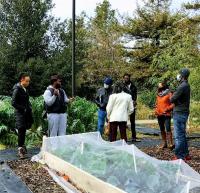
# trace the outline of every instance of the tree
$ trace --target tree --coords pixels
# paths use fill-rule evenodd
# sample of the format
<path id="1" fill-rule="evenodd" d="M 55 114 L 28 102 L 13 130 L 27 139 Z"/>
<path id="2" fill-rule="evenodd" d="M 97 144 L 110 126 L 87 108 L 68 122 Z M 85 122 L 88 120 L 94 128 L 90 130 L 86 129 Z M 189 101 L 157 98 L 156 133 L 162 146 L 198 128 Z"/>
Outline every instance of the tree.
<path id="1" fill-rule="evenodd" d="M 180 25 L 183 18 L 187 17 L 185 14 L 179 13 L 174 14 L 169 11 L 170 1 L 166 0 L 160 1 L 154 1 L 150 0 L 146 2 L 145 7 L 138 7 L 135 17 L 128 20 L 127 29 L 127 33 L 135 42 L 134 47 L 126 54 L 130 59 L 133 74 L 137 79 L 143 89 L 155 87 L 160 79 L 167 78 L 171 76 L 170 72 L 171 72 L 180 68 L 180 66 L 184 66 L 183 60 L 188 61 L 189 64 L 192 61 L 194 50 L 191 50 L 190 44 L 194 41 L 193 36 L 190 38 L 192 31 L 192 27 L 189 25 L 187 25 L 189 31 L 184 31 L 185 26 Z M 186 57 L 182 55 L 190 50 L 190 54 Z"/>
<path id="2" fill-rule="evenodd" d="M 62 75 L 64 88 L 66 89 L 68 94 L 71 94 L 71 81 L 72 73 L 71 69 L 72 57 L 72 41 L 71 43 L 72 37 L 72 23 L 71 19 L 69 19 L 59 24 L 56 28 L 56 32 L 55 36 L 57 39 L 57 48 L 53 53 L 51 57 L 49 57 L 49 63 L 47 66 L 48 70 L 46 70 L 45 75 L 46 79 L 44 84 L 47 85 L 48 83 L 49 77 L 53 74 L 58 73 Z M 85 15 L 83 12 L 81 15 L 76 18 L 76 54 L 76 75 L 80 72 L 87 61 L 88 50 L 90 46 L 90 44 L 88 41 L 88 31 L 87 27 L 85 23 Z M 77 85 L 79 88 L 81 83 L 77 80 L 79 79 L 79 75 L 78 74 L 76 78 L 77 82 Z M 81 91 L 78 90 L 78 93 L 81 94 Z"/>
<path id="3" fill-rule="evenodd" d="M 191 3 L 191 2 L 184 5 L 187 11 L 192 11 L 192 17 L 189 18 L 189 20 L 192 25 L 192 30 L 194 35 L 195 41 L 193 45 L 193 49 L 196 50 L 195 59 L 194 63 L 193 64 L 195 67 L 191 69 L 190 81 L 191 85 L 192 93 L 192 99 L 198 101 L 200 100 L 200 92 L 199 88 L 200 76 L 199 77 L 200 71 L 200 65 L 199 67 L 200 59 L 199 47 L 200 41 L 199 37 L 200 31 L 200 18 L 199 14 L 200 6 L 200 1 L 198 0 Z"/>
<path id="4" fill-rule="evenodd" d="M 120 40 L 123 34 L 122 28 L 117 18 L 117 14 L 115 10 L 111 9 L 111 6 L 108 0 L 104 0 L 101 4 L 97 5 L 95 12 L 95 17 L 91 18 L 88 25 L 89 35 L 88 40 L 91 45 L 90 49 L 88 51 L 88 56 L 86 65 L 84 65 L 84 70 L 80 74 L 80 81 L 84 83 L 85 86 L 93 87 L 95 89 L 97 85 L 102 84 L 102 80 L 107 76 L 111 76 L 115 79 L 119 78 L 122 74 L 122 67 L 126 62 L 123 56 L 123 47 Z"/>
<path id="5" fill-rule="evenodd" d="M 162 72 L 159 77 L 162 79 L 168 79 L 171 81 L 173 81 L 180 68 L 184 67 L 188 67 L 191 71 L 191 82 L 196 82 L 197 78 L 196 73 L 199 73 L 199 64 L 200 60 L 199 53 L 199 23 L 195 15 L 191 17 L 183 14 L 178 16 L 179 20 L 173 23 L 173 34 L 169 37 L 165 48 L 159 51 L 154 57 L 152 64 L 153 69 Z M 197 84 L 192 84 L 195 91 L 199 89 L 195 88 Z M 191 96 L 197 95 L 197 91 Z M 180 16 L 182 17 L 180 20 Z M 187 6 L 188 8 L 188 3 Z"/>
<path id="6" fill-rule="evenodd" d="M 47 32 L 49 29 L 52 18 L 48 14 L 48 13 L 52 7 L 52 3 L 51 0 L 46 0 L 42 1 L 38 0 L 1 0 L 0 5 L 1 3 L 0 16 L 1 36 L 4 36 L 5 40 L 10 47 L 10 51 L 16 62 L 22 61 L 25 62 L 29 59 L 34 57 L 38 57 L 45 58 L 48 52 L 49 38 Z"/>
<path id="7" fill-rule="evenodd" d="M 52 6 L 51 0 L 46 0 L 42 1 L 38 0 L 0 0 L 0 37 L 2 40 L 0 44 L 0 72 L 1 76 L 0 81 L 0 94 L 11 94 L 11 89 L 17 78 L 16 74 L 17 74 L 18 69 L 24 70 L 19 65 L 23 64 L 27 67 L 27 62 L 32 58 L 40 58 L 44 60 L 43 67 L 45 67 L 45 62 L 48 56 L 49 45 L 50 43 L 50 39 L 47 33 L 50 27 L 50 23 L 52 20 L 48 13 Z"/>

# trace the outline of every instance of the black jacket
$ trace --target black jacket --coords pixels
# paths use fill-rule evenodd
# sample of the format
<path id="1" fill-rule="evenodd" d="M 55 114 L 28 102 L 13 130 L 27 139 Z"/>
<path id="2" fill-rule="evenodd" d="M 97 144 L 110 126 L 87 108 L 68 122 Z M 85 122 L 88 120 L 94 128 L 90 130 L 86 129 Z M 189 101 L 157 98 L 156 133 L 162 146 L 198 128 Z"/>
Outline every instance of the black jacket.
<path id="1" fill-rule="evenodd" d="M 131 82 L 130 85 L 130 87 L 124 83 L 124 92 L 126 92 L 126 93 L 131 95 L 132 97 L 132 99 L 135 103 L 137 100 L 137 89 L 135 85 Z"/>
<path id="2" fill-rule="evenodd" d="M 178 88 L 177 89 L 172 96 L 171 100 L 170 101 L 175 104 L 174 111 L 175 112 L 179 112 L 179 113 L 183 112 L 184 114 L 184 112 L 189 113 L 190 101 L 190 86 L 188 82 L 189 81 L 182 81 Z"/>
<path id="3" fill-rule="evenodd" d="M 16 123 L 16 127 L 18 128 L 22 128 L 29 129 L 33 123 L 32 111 L 31 104 L 29 100 L 29 96 L 28 92 L 24 90 L 22 86 L 18 83 L 19 84 L 14 85 L 13 89 L 12 100 L 12 105 L 15 109 Z"/>
<path id="4" fill-rule="evenodd" d="M 106 107 L 108 103 L 109 97 L 112 93 L 112 88 L 107 89 L 103 88 L 99 88 L 101 89 L 98 89 L 95 101 L 99 108 L 102 110 L 106 111 Z"/>
<path id="5" fill-rule="evenodd" d="M 66 113 L 67 108 L 66 107 L 67 102 L 66 104 L 65 100 L 65 93 L 63 89 L 59 89 L 60 95 L 59 97 L 56 97 L 56 99 L 54 103 L 50 106 L 49 106 L 45 103 L 47 113 L 49 114 L 52 113 L 61 114 Z M 47 88 L 47 91 L 48 89 L 51 93 L 53 97 L 54 89 L 55 88 Z"/>

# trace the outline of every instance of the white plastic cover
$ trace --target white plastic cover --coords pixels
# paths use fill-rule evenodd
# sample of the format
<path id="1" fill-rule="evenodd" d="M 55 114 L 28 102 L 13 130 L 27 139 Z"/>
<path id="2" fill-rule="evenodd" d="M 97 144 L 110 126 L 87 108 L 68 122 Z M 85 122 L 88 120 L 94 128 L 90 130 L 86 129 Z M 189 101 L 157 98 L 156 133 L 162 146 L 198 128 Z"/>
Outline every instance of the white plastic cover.
<path id="1" fill-rule="evenodd" d="M 111 143 L 103 140 L 98 132 L 88 133 L 46 138 L 43 141 L 43 145 L 42 150 L 50 153 L 93 175 L 98 178 L 119 188 L 129 193 L 200 193 L 200 174 L 195 171 L 182 160 L 172 161 L 161 161 L 149 156 L 138 149 L 136 146 L 127 144 L 122 140 Z"/>

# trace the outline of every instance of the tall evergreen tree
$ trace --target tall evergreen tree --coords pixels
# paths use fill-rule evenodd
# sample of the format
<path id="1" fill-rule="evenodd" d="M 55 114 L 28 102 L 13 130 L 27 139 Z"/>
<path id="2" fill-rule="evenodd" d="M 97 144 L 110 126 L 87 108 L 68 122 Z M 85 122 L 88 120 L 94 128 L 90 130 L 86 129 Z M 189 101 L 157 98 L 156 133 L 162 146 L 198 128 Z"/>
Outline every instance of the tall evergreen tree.
<path id="1" fill-rule="evenodd" d="M 40 58 L 44 61 L 48 55 L 48 48 L 50 41 L 50 39 L 47 33 L 49 29 L 51 20 L 53 19 L 49 16 L 49 12 L 52 7 L 52 0 L 46 0 L 42 1 L 40 0 L 0 0 L 0 37 L 2 40 L 0 44 L 0 75 L 1 73 L 0 82 L 0 94 L 11 94 L 11 89 L 16 80 L 17 76 L 16 75 L 21 68 L 20 63 L 26 63 L 32 58 Z"/>
<path id="2" fill-rule="evenodd" d="M 127 33 L 134 41 L 135 44 L 131 50 L 126 54 L 130 59 L 130 63 L 132 67 L 132 72 L 144 89 L 146 88 L 153 87 L 157 83 L 158 79 L 162 74 L 159 72 L 165 73 L 168 68 L 167 65 L 169 64 L 160 65 L 160 68 L 156 69 L 153 65 L 155 61 L 165 49 L 171 46 L 170 40 L 176 33 L 174 30 L 174 24 L 184 16 L 181 14 L 172 14 L 169 9 L 171 1 L 167 0 L 159 0 L 155 1 L 151 0 L 147 0 L 144 6 L 137 8 L 136 14 L 134 18 L 130 18 L 128 22 Z"/>

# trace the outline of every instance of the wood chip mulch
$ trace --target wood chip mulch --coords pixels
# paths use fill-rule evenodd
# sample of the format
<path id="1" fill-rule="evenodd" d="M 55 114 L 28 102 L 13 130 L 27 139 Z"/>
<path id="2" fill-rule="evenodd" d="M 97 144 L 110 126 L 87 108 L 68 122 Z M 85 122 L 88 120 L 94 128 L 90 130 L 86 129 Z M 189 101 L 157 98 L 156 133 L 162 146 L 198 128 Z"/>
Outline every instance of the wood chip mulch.
<path id="1" fill-rule="evenodd" d="M 66 193 L 52 178 L 49 174 L 48 171 L 45 170 L 42 165 L 39 164 L 34 162 L 34 163 L 29 160 L 19 160 L 15 161 L 11 161 L 7 163 L 19 177 L 21 177 L 22 181 L 26 184 L 33 193 Z"/>
<path id="2" fill-rule="evenodd" d="M 160 150 L 156 147 L 152 147 L 150 148 L 146 148 L 142 149 L 142 151 L 151 156 L 161 160 L 172 160 L 172 158 L 174 155 L 172 151 L 166 148 L 167 149 L 161 150 Z M 191 147 L 190 149 L 189 147 L 190 153 L 190 155 L 192 159 L 193 160 L 187 161 L 187 164 L 191 167 L 196 171 L 199 173 L 200 173 L 200 148 Z"/>

